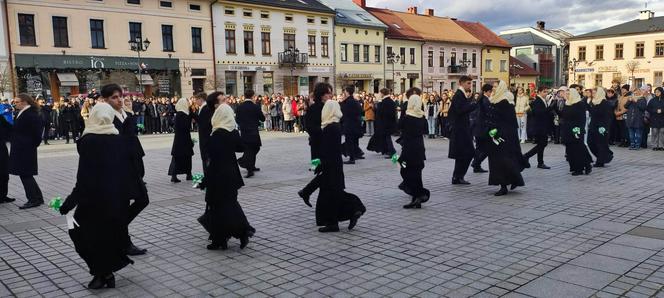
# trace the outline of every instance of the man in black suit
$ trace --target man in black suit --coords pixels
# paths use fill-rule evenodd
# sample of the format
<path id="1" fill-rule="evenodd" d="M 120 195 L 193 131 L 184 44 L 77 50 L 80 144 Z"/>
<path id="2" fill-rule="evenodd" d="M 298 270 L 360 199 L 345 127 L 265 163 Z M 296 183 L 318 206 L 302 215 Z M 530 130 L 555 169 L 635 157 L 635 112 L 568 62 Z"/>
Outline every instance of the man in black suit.
<path id="1" fill-rule="evenodd" d="M 487 171 L 481 167 L 482 162 L 488 157 L 485 149 L 482 145 L 482 139 L 486 129 L 484 123 L 486 116 L 487 109 L 489 108 L 490 103 L 489 98 L 491 95 L 493 89 L 493 85 L 489 84 L 484 84 L 482 87 L 482 95 L 478 102 L 478 108 L 472 112 L 476 114 L 472 129 L 474 138 L 475 138 L 475 154 L 472 162 L 473 172 L 476 173 L 486 173 Z"/>
<path id="2" fill-rule="evenodd" d="M 239 165 L 247 170 L 246 178 L 249 178 L 253 176 L 255 171 L 259 171 L 261 169 L 255 167 L 256 160 L 256 156 L 259 151 L 262 144 L 260 139 L 259 128 L 261 122 L 265 121 L 265 117 L 258 105 L 254 103 L 254 96 L 255 94 L 253 90 L 247 89 L 244 94 L 245 98 L 244 102 L 237 107 L 236 114 L 236 121 L 239 127 L 242 141 L 245 147 L 244 153 L 238 162 Z"/>
<path id="3" fill-rule="evenodd" d="M 386 87 L 380 90 L 380 94 L 383 98 L 381 102 L 381 106 L 378 112 L 377 118 L 381 121 L 385 138 L 384 142 L 385 148 L 386 159 L 392 158 L 392 155 L 396 153 L 392 140 L 392 136 L 397 130 L 397 106 L 393 99 L 389 96 L 389 91 Z"/>
<path id="4" fill-rule="evenodd" d="M 152 100 L 147 102 L 146 105 L 146 131 L 149 133 L 153 134 L 159 132 L 159 112 L 157 108 L 156 98 Z"/>
<path id="5" fill-rule="evenodd" d="M 146 185 L 143 179 L 145 171 L 143 161 L 144 152 L 136 133 L 135 117 L 131 114 L 131 102 L 125 103 L 122 94 L 122 90 L 120 86 L 116 84 L 110 84 L 102 87 L 101 92 L 101 96 L 105 102 L 112 106 L 116 112 L 116 116 L 113 121 L 114 125 L 124 139 L 124 142 L 131 153 L 131 161 L 132 167 L 127 174 L 134 183 L 129 191 L 131 196 L 134 201 L 129 207 L 128 222 L 128 226 L 149 203 L 148 195 Z M 144 254 L 148 251 L 137 247 L 129 240 L 127 251 L 127 255 L 140 255 Z"/>
<path id="6" fill-rule="evenodd" d="M 14 122 L 12 129 L 10 140 L 11 147 L 9 157 L 8 170 L 10 174 L 19 176 L 24 187 L 28 202 L 18 208 L 25 209 L 36 207 L 43 204 L 43 195 L 34 177 L 38 172 L 38 166 L 37 147 L 41 144 L 43 128 L 43 123 L 41 120 L 40 109 L 36 101 L 29 94 L 21 93 L 14 100 L 15 108 L 18 112 Z"/>
<path id="7" fill-rule="evenodd" d="M 11 124 L 7 121 L 5 117 L 0 115 L 0 204 L 3 203 L 14 202 L 15 199 L 7 197 L 8 192 L 9 172 L 8 165 L 9 159 L 9 155 L 8 150 L 6 144 L 9 140 L 11 132 Z"/>
<path id="8" fill-rule="evenodd" d="M 533 136 L 536 146 L 526 153 L 523 157 L 527 160 L 531 157 L 537 154 L 538 164 L 537 168 L 544 169 L 549 169 L 551 168 L 544 164 L 543 155 L 545 147 L 548 145 L 548 135 L 553 124 L 552 113 L 552 107 L 547 107 L 545 99 L 548 93 L 548 88 L 544 86 L 540 86 L 535 99 L 530 103 L 531 117 L 530 124 L 527 132 L 528 136 Z M 529 166 L 529 162 L 525 164 Z"/>
<path id="9" fill-rule="evenodd" d="M 344 136 L 344 155 L 348 156 L 350 159 L 343 164 L 355 164 L 355 159 L 364 159 L 362 150 L 359 147 L 359 138 L 363 135 L 361 119 L 362 109 L 359 103 L 355 100 L 353 96 L 355 89 L 354 85 L 349 85 L 344 88 L 345 100 L 340 104 L 343 115 L 340 121 L 341 123 L 342 133 Z"/>
<path id="10" fill-rule="evenodd" d="M 200 106 L 198 113 L 193 116 L 198 125 L 199 145 L 202 163 L 203 163 L 203 173 L 206 174 L 208 165 L 209 163 L 208 146 L 209 139 L 212 132 L 212 127 L 211 120 L 217 105 L 219 102 L 219 98 L 225 95 L 221 92 L 214 92 L 209 95 L 202 93 L 197 94 L 195 97 Z"/>
<path id="11" fill-rule="evenodd" d="M 474 150 L 472 134 L 470 126 L 469 114 L 478 106 L 466 96 L 471 93 L 472 78 L 468 76 L 462 76 L 459 81 L 459 88 L 453 96 L 448 114 L 448 118 L 450 122 L 451 130 L 448 157 L 455 160 L 455 165 L 452 178 L 452 184 L 458 184 L 465 185 L 470 183 L 464 179 L 471 162 L 474 156 Z"/>

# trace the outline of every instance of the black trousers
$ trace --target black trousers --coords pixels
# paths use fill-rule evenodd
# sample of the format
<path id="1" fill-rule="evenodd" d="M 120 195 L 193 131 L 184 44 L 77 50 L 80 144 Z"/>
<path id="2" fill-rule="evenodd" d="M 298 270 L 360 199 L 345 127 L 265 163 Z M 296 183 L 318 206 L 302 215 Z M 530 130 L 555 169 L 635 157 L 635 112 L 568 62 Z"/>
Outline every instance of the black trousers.
<path id="1" fill-rule="evenodd" d="M 476 142 L 475 148 L 475 152 L 472 163 L 472 167 L 475 169 L 480 169 L 481 167 L 482 162 L 487 158 L 487 154 L 482 150 L 478 144 L 477 140 Z"/>
<path id="2" fill-rule="evenodd" d="M 469 167 L 472 160 L 472 158 L 456 158 L 455 160 L 455 164 L 453 174 L 453 178 L 463 179 L 468 170 Z"/>
<path id="3" fill-rule="evenodd" d="M 20 176 L 20 178 L 24 188 L 27 200 L 30 202 L 43 202 L 43 196 L 41 191 L 36 181 L 32 175 L 27 175 L 25 176 Z"/>
<path id="4" fill-rule="evenodd" d="M 362 150 L 359 147 L 359 137 L 358 137 L 354 135 L 347 134 L 349 135 L 344 135 L 344 149 L 346 154 L 351 160 L 355 160 L 358 157 L 362 156 L 363 154 Z"/>
<path id="5" fill-rule="evenodd" d="M 0 199 L 6 198 L 8 193 L 8 188 L 9 176 L 8 172 L 5 171 L 4 173 L 0 173 Z"/>
<path id="6" fill-rule="evenodd" d="M 315 177 L 303 188 L 303 192 L 306 197 L 309 197 L 320 187 L 321 175 L 315 175 Z"/>
<path id="7" fill-rule="evenodd" d="M 72 121 L 65 121 L 62 126 L 62 131 L 64 136 L 66 140 L 68 143 L 70 139 L 69 132 L 71 132 L 73 140 L 77 138 L 77 133 L 76 124 Z"/>
<path id="8" fill-rule="evenodd" d="M 537 154 L 538 165 L 540 165 L 544 164 L 543 155 L 545 147 L 548 145 L 548 140 L 546 136 L 544 135 L 537 135 L 539 136 L 535 136 L 534 143 L 535 141 L 536 146 L 534 147 L 523 156 L 527 159 L 528 159 L 536 154 Z"/>
<path id="9" fill-rule="evenodd" d="M 406 168 L 400 168 L 400 174 L 403 180 L 405 188 L 408 194 L 415 198 L 429 194 L 428 190 L 424 188 L 422 178 L 422 171 L 424 167 L 424 164 L 418 165 L 414 165 L 408 164 Z"/>
<path id="10" fill-rule="evenodd" d="M 255 144 L 245 144 L 245 148 L 244 153 L 241 159 L 240 165 L 244 168 L 251 172 L 252 171 L 257 167 L 255 167 L 256 161 L 256 157 L 258 153 L 260 150 L 260 146 L 259 146 Z"/>
<path id="11" fill-rule="evenodd" d="M 396 152 L 395 148 L 394 147 L 391 134 L 388 132 L 386 133 L 385 134 L 385 145 L 386 153 L 390 156 L 394 155 Z"/>
<path id="12" fill-rule="evenodd" d="M 648 146 L 648 136 L 650 132 L 650 125 L 648 124 L 644 124 L 642 134 L 640 147 L 643 148 L 647 148 Z"/>

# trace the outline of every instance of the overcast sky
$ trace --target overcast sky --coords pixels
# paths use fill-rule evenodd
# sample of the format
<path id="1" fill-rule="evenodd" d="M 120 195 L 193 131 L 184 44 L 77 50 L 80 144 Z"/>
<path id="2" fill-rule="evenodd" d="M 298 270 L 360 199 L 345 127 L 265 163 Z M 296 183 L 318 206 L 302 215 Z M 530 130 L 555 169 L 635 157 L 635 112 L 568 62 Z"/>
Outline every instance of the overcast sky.
<path id="1" fill-rule="evenodd" d="M 410 6 L 417 6 L 420 14 L 427 8 L 433 8 L 436 16 L 450 16 L 466 21 L 479 21 L 497 33 L 502 30 L 527 26 L 535 26 L 537 20 L 545 20 L 547 28 L 562 28 L 574 34 L 581 34 L 608 27 L 638 18 L 639 11 L 644 9 L 646 1 L 634 0 L 496 0 L 471 1 L 464 0 L 367 0 L 367 6 L 404 11 Z M 649 9 L 655 11 L 655 16 L 664 16 L 664 1 L 651 1 L 647 4 Z"/>

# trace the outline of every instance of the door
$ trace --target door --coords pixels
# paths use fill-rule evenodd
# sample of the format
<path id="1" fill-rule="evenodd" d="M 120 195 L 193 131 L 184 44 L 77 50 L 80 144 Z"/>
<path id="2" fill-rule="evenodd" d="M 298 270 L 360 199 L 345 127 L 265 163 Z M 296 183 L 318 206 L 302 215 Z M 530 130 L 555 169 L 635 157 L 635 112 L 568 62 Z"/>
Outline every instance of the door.
<path id="1" fill-rule="evenodd" d="M 283 81 L 284 91 L 284 95 L 287 96 L 294 96 L 298 94 L 298 77 L 296 76 L 285 76 L 283 77 L 284 83 Z"/>
<path id="2" fill-rule="evenodd" d="M 204 91 L 205 78 L 193 78 L 192 81 L 192 86 L 194 94 L 196 94 Z"/>

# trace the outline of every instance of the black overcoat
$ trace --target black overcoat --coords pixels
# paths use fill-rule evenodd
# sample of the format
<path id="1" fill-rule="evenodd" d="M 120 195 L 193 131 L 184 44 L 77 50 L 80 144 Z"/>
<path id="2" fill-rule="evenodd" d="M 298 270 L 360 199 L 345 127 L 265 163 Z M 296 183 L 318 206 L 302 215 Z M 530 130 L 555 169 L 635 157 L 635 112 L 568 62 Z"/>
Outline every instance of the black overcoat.
<path id="1" fill-rule="evenodd" d="M 545 136 L 549 133 L 552 128 L 553 123 L 553 119 L 551 109 L 547 107 L 545 102 L 540 96 L 536 96 L 534 100 L 530 104 L 530 114 L 531 116 L 528 120 L 529 124 L 527 130 L 527 135 L 534 137 L 541 136 Z"/>
<path id="2" fill-rule="evenodd" d="M 259 130 L 260 122 L 265 121 L 265 117 L 262 112 L 259 105 L 256 104 L 249 100 L 246 100 L 236 108 L 236 121 L 239 127 L 242 141 L 245 145 L 262 146 Z"/>
<path id="3" fill-rule="evenodd" d="M 43 129 L 43 123 L 39 111 L 32 106 L 19 115 L 15 120 L 10 139 L 11 147 L 9 158 L 9 174 L 20 176 L 31 176 L 38 175 L 38 170 L 37 147 L 41 144 Z"/>
<path id="4" fill-rule="evenodd" d="M 208 160 L 208 145 L 212 129 L 211 119 L 213 115 L 214 111 L 214 107 L 206 105 L 201 108 L 201 109 L 196 119 L 198 125 L 199 145 L 201 157 L 202 160 Z"/>
<path id="5" fill-rule="evenodd" d="M 453 96 L 448 114 L 448 118 L 450 125 L 450 137 L 448 157 L 452 159 L 472 159 L 474 155 L 474 150 L 472 134 L 470 127 L 469 115 L 478 105 L 469 100 L 464 93 L 459 88 Z"/>
<path id="6" fill-rule="evenodd" d="M 343 114 L 342 119 L 341 117 L 342 134 L 346 136 L 352 136 L 359 137 L 363 136 L 361 120 L 362 108 L 358 101 L 357 101 L 352 97 L 348 97 L 339 105 Z"/>
<path id="7" fill-rule="evenodd" d="M 428 133 L 428 125 L 425 118 L 419 118 L 407 115 L 400 119 L 399 126 L 401 133 L 398 143 L 402 146 L 402 151 L 398 161 L 406 163 L 406 167 L 417 166 L 423 166 L 426 159 L 425 152 L 425 148 L 423 135 Z"/>
<path id="8" fill-rule="evenodd" d="M 560 126 L 561 142 L 565 145 L 567 160 L 570 166 L 570 172 L 577 172 L 582 171 L 590 167 L 592 159 L 584 142 L 587 104 L 583 102 L 579 102 L 572 105 L 564 105 L 560 113 L 561 122 Z M 578 128 L 579 134 L 574 133 L 574 128 Z"/>
<path id="9" fill-rule="evenodd" d="M 614 117 L 614 109 L 607 100 L 603 100 L 601 103 L 596 105 L 591 103 L 590 108 L 590 117 L 591 117 L 588 130 L 588 146 L 590 150 L 596 158 L 597 163 L 602 164 L 609 163 L 613 158 L 613 153 L 609 147 L 609 129 L 611 128 L 612 120 Z M 603 133 L 599 130 L 603 128 Z"/>
<path id="10" fill-rule="evenodd" d="M 309 136 L 309 143 L 311 151 L 311 159 L 320 158 L 321 137 L 322 133 L 321 124 L 321 119 L 322 109 L 324 105 L 322 102 L 317 101 L 310 105 L 305 115 L 305 119 L 306 131 Z"/>
<path id="11" fill-rule="evenodd" d="M 486 114 L 484 124 L 486 128 L 485 134 L 488 136 L 490 130 L 497 129 L 496 139 L 504 139 L 496 144 L 490 136 L 485 139 L 487 152 L 489 161 L 489 185 L 510 185 L 521 186 L 525 185 L 521 173 L 524 168 L 524 162 L 518 136 L 518 124 L 514 105 L 505 100 L 494 104 L 490 104 Z"/>
<path id="12" fill-rule="evenodd" d="M 193 148 L 194 144 L 191 138 L 191 117 L 185 113 L 180 111 L 175 114 L 174 137 L 171 153 L 172 159 L 169 169 L 168 175 L 187 174 L 191 174 L 192 164 Z"/>

